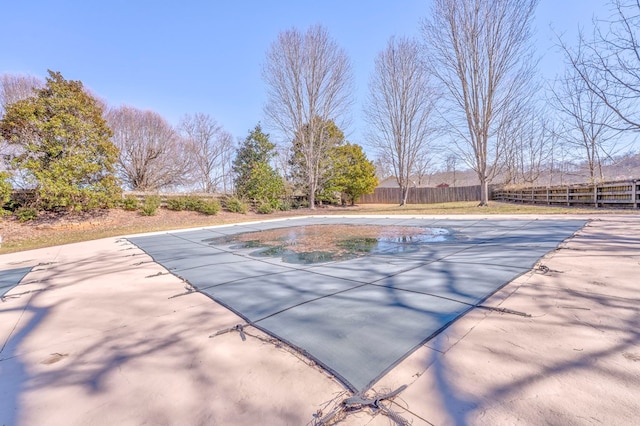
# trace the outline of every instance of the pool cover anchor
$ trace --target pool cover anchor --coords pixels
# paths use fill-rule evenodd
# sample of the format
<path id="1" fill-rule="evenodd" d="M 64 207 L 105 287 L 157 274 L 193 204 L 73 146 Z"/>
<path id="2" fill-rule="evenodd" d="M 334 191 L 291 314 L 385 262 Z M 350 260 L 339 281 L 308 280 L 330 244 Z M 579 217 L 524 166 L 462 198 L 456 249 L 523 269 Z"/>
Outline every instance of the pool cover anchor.
<path id="1" fill-rule="evenodd" d="M 235 331 L 237 331 L 240 335 L 242 341 L 246 341 L 246 335 L 244 331 L 244 327 L 250 324 L 248 324 L 242 325 L 244 324 L 238 324 L 234 326 L 233 327 L 217 331 L 217 332 L 209 336 L 209 338 L 213 338 L 217 336 Z"/>
<path id="2" fill-rule="evenodd" d="M 534 272 L 544 275 L 551 273 L 563 273 L 563 271 L 557 270 L 552 269 L 545 265 L 541 263 L 538 263 L 535 268 Z"/>
<path id="3" fill-rule="evenodd" d="M 409 386 L 405 384 L 391 392 L 371 398 L 367 398 L 359 393 L 342 401 L 333 411 L 317 421 L 316 426 L 325 426 L 336 416 L 341 413 L 349 413 L 361 410 L 368 407 L 375 411 L 379 410 L 400 426 L 409 425 L 409 422 L 397 413 L 379 402 L 393 398 L 406 389 Z"/>

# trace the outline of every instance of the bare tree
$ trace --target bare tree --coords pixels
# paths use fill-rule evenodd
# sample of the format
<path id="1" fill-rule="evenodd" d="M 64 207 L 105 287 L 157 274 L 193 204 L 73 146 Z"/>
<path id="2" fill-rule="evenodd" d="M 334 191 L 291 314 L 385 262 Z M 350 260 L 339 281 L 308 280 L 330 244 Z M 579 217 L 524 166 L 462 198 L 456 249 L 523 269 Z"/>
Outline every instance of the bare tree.
<path id="1" fill-rule="evenodd" d="M 273 126 L 280 130 L 285 138 L 290 141 L 296 140 L 304 160 L 310 208 L 315 208 L 315 198 L 322 171 L 319 166 L 325 157 L 327 149 L 323 144 L 326 139 L 317 136 L 326 133 L 324 127 L 333 121 L 341 130 L 345 125 L 346 114 L 351 105 L 352 81 L 351 65 L 347 54 L 330 37 L 326 29 L 321 26 L 312 26 L 304 34 L 296 29 L 281 32 L 268 51 L 263 69 L 263 78 L 267 85 L 268 100 L 265 109 L 265 113 Z"/>
<path id="2" fill-rule="evenodd" d="M 519 161 L 519 166 L 518 168 L 522 182 L 526 184 L 532 185 L 536 184 L 542 175 L 544 166 L 550 159 L 551 146 L 557 142 L 557 138 L 548 120 L 543 116 L 532 112 L 532 114 L 528 115 L 520 127 L 518 132 L 514 133 L 515 144 L 519 153 L 517 157 Z"/>
<path id="3" fill-rule="evenodd" d="M 388 158 L 384 156 L 377 156 L 374 161 L 374 165 L 376 170 L 376 176 L 380 182 L 392 176 L 393 176 L 392 166 Z"/>
<path id="4" fill-rule="evenodd" d="M 458 161 L 458 157 L 454 154 L 449 154 L 445 159 L 445 164 L 446 170 L 447 172 L 452 174 L 452 186 L 456 188 L 456 176 Z"/>
<path id="5" fill-rule="evenodd" d="M 234 179 L 232 171 L 233 165 L 233 161 L 235 157 L 235 146 L 230 133 L 224 132 L 226 135 L 223 144 L 228 147 L 222 153 L 220 160 L 221 182 L 220 180 L 221 189 L 224 194 L 229 194 L 234 192 Z"/>
<path id="6" fill-rule="evenodd" d="M 16 74 L 4 74 L 0 76 L 0 119 L 2 119 L 7 106 L 13 103 L 35 95 L 35 90 L 40 89 L 44 87 L 44 81 L 39 78 L 30 75 Z M 8 144 L 0 137 L 0 171 L 12 169 L 10 158 L 17 156 L 21 149 L 20 145 Z M 14 185 L 18 187 L 24 185 L 24 178 L 20 169 L 13 169 L 12 172 Z"/>
<path id="7" fill-rule="evenodd" d="M 561 143 L 557 141 L 550 146 L 548 167 L 549 167 L 548 179 L 547 184 L 550 186 L 556 184 L 556 178 L 558 178 L 558 184 L 562 185 L 566 183 L 566 178 L 569 172 L 572 167 L 572 163 L 569 159 L 573 157 L 570 153 L 565 143 Z M 552 136 L 558 140 L 558 133 L 554 132 Z"/>
<path id="8" fill-rule="evenodd" d="M 44 87 L 44 82 L 40 78 L 29 75 L 15 74 L 4 74 L 0 76 L 0 118 L 3 117 L 6 106 L 15 102 L 29 97 L 35 95 L 34 90 Z"/>
<path id="9" fill-rule="evenodd" d="M 615 111 L 608 107 L 604 100 L 593 91 L 589 89 L 588 81 L 583 76 L 590 78 L 591 71 L 587 69 L 578 72 L 575 67 L 571 66 L 572 62 L 571 56 L 564 76 L 557 81 L 555 87 L 551 88 L 552 97 L 549 104 L 562 116 L 559 131 L 559 137 L 581 158 L 586 160 L 588 168 L 590 183 L 602 178 L 602 159 L 611 158 L 616 148 L 615 137 L 620 133 L 618 124 L 620 120 Z"/>
<path id="10" fill-rule="evenodd" d="M 426 186 L 430 184 L 431 177 L 434 170 L 434 158 L 431 153 L 426 150 L 422 150 L 418 155 L 415 162 L 414 172 L 412 174 L 414 178 L 414 182 L 415 186 L 420 187 Z"/>
<path id="11" fill-rule="evenodd" d="M 378 156 L 386 158 L 391 164 L 394 175 L 401 190 L 400 205 L 406 205 L 408 193 L 411 184 L 410 177 L 417 171 L 418 161 L 428 165 L 425 157 L 433 131 L 432 120 L 435 95 L 431 86 L 428 72 L 420 61 L 420 47 L 417 41 L 406 38 L 390 38 L 385 50 L 379 53 L 375 61 L 375 70 L 370 79 L 369 86 L 369 94 L 365 114 L 367 122 L 372 126 L 367 136 L 369 143 L 377 152 Z"/>
<path id="12" fill-rule="evenodd" d="M 502 155 L 509 140 L 508 127 L 511 119 L 521 113 L 522 103 L 527 99 L 534 70 L 531 46 L 531 23 L 538 0 L 433 0 L 432 17 L 423 22 L 422 31 L 428 47 L 426 55 L 430 70 L 443 84 L 449 108 L 443 116 L 447 117 L 451 128 L 457 130 L 462 143 L 457 143 L 461 157 L 466 160 L 476 173 L 482 187 L 480 206 L 488 204 L 488 184 L 497 173 Z"/>
<path id="13" fill-rule="evenodd" d="M 226 192 L 228 183 L 224 178 L 230 174 L 230 161 L 234 151 L 232 136 L 227 132 L 209 115 L 197 112 L 194 116 L 187 115 L 180 121 L 179 128 L 183 134 L 186 141 L 193 168 L 194 178 L 200 190 L 209 193 L 221 189 Z"/>
<path id="14" fill-rule="evenodd" d="M 511 121 L 509 128 L 510 142 L 506 146 L 503 162 L 504 184 L 511 184 L 522 183 L 532 185 L 536 183 L 542 175 L 544 167 L 550 159 L 552 144 L 557 143 L 557 135 L 552 127 L 550 120 L 546 117 L 546 109 L 532 105 L 529 109 L 525 110 Z"/>
<path id="15" fill-rule="evenodd" d="M 190 165 L 189 157 L 185 142 L 165 119 L 155 112 L 139 110 L 128 106 L 122 106 L 111 110 L 106 115 L 107 121 L 113 132 L 113 142 L 120 150 L 119 167 L 119 175 L 125 185 L 132 190 L 153 191 L 169 187 L 173 187 L 189 183 Z"/>
<path id="16" fill-rule="evenodd" d="M 276 150 L 275 155 L 272 161 L 274 168 L 279 175 L 283 176 L 284 179 L 288 179 L 293 173 L 291 163 L 291 159 L 293 156 L 294 148 L 293 144 L 282 145 L 276 146 Z M 290 182 L 285 182 L 288 184 L 293 184 Z"/>
<path id="17" fill-rule="evenodd" d="M 563 48 L 569 57 L 570 64 L 584 82 L 587 88 L 595 94 L 620 120 L 616 122 L 617 128 L 623 130 L 640 130 L 640 110 L 638 106 L 640 99 L 640 0 L 610 0 L 613 14 L 608 21 L 597 21 L 592 40 L 588 40 L 581 33 L 577 49 L 573 50 L 562 44 Z"/>

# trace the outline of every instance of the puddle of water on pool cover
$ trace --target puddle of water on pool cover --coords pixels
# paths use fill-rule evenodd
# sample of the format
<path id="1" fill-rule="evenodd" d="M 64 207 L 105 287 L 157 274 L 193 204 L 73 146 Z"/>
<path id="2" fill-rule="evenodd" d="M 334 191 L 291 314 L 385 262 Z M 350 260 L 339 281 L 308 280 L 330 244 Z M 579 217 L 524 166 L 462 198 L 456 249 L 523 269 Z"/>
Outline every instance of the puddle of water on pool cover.
<path id="1" fill-rule="evenodd" d="M 400 226 L 342 225 L 309 225 L 246 233 L 204 240 L 210 244 L 226 246 L 234 250 L 256 248 L 250 255 L 256 257 L 280 257 L 282 261 L 295 264 L 311 264 L 352 259 L 370 254 L 390 255 L 417 252 L 424 245 L 445 241 L 452 238 L 452 232 L 444 228 L 432 228 Z"/>

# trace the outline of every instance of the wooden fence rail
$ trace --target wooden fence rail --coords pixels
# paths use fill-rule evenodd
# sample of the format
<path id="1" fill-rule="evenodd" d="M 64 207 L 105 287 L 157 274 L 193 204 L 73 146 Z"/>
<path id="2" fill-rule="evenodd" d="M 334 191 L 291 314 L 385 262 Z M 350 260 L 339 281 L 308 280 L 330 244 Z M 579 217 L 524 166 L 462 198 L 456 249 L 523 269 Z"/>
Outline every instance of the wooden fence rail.
<path id="1" fill-rule="evenodd" d="M 409 188 L 407 204 L 425 204 L 442 203 L 458 201 L 480 201 L 480 185 L 477 186 L 452 187 L 438 188 L 419 187 L 417 188 L 413 187 Z M 373 194 L 364 195 L 358 200 L 358 204 L 399 204 L 401 195 L 400 188 L 376 188 Z"/>
<path id="2" fill-rule="evenodd" d="M 606 182 L 588 185 L 578 185 L 547 187 L 540 187 L 516 189 L 494 189 L 492 193 L 492 199 L 501 201 L 551 205 L 605 207 L 628 208 L 637 209 L 640 204 L 640 180 Z"/>
<path id="3" fill-rule="evenodd" d="M 630 208 L 637 209 L 640 205 L 640 179 L 635 180 L 606 182 L 590 185 L 579 185 L 509 189 L 500 188 L 494 186 L 490 187 L 490 196 L 492 200 L 520 203 L 571 206 Z M 480 185 L 472 186 L 439 188 L 415 187 L 409 188 L 407 203 L 412 204 L 428 204 L 465 201 L 480 201 Z M 358 200 L 358 204 L 400 204 L 400 188 L 376 188 L 373 194 L 364 195 Z M 221 194 L 188 194 L 204 198 L 219 198 Z M 168 197 L 184 195 L 179 193 L 171 194 L 160 194 L 164 206 Z M 136 196 L 141 202 L 147 194 L 143 193 L 129 192 L 124 194 Z"/>

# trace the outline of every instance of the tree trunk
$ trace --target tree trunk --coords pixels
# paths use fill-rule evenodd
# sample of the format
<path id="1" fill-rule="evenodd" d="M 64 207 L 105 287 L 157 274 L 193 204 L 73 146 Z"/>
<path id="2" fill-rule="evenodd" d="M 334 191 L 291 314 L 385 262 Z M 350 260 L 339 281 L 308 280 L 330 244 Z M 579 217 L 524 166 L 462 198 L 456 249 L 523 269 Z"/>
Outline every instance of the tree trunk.
<path id="1" fill-rule="evenodd" d="M 401 195 L 400 206 L 404 206 L 407 204 L 408 192 L 409 188 L 408 185 L 406 186 L 401 187 Z"/>
<path id="2" fill-rule="evenodd" d="M 488 206 L 489 196 L 488 184 L 488 180 L 484 176 L 480 177 L 481 195 L 480 199 L 481 198 L 480 202 L 478 206 L 480 207 L 484 207 Z"/>
<path id="3" fill-rule="evenodd" d="M 311 210 L 315 210 L 315 188 L 309 190 L 309 207 Z"/>

